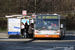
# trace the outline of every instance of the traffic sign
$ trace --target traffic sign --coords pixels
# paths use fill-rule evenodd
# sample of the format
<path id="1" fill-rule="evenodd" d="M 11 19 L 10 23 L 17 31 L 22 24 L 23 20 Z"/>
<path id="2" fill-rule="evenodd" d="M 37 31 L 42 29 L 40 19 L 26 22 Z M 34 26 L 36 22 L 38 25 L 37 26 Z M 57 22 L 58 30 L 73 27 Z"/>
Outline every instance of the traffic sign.
<path id="1" fill-rule="evenodd" d="M 33 12 L 32 17 L 35 17 L 35 13 L 34 14 Z"/>
<path id="2" fill-rule="evenodd" d="M 23 10 L 22 13 L 22 15 L 27 15 L 27 11 L 25 10 Z"/>

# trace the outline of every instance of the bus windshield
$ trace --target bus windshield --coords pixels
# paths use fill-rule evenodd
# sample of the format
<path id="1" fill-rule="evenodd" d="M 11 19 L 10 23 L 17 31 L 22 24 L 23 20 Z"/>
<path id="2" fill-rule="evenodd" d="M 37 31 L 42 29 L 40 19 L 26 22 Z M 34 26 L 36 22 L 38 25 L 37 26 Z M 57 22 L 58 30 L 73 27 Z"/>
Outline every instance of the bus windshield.
<path id="1" fill-rule="evenodd" d="M 35 27 L 38 31 L 39 29 L 42 30 L 58 30 L 59 28 L 59 19 L 36 19 L 36 27 Z"/>

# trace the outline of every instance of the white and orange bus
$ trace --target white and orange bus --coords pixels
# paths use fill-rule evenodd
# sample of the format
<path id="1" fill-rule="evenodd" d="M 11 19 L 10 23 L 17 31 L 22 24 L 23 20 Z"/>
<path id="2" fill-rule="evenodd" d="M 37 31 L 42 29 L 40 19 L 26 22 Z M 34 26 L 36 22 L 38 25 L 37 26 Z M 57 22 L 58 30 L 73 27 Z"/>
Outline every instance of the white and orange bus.
<path id="1" fill-rule="evenodd" d="M 61 39 L 61 38 L 65 37 L 66 25 L 65 20 L 65 16 L 56 15 L 52 14 L 47 14 L 49 15 L 36 15 L 35 20 L 34 29 L 35 27 L 34 32 L 34 38 L 57 38 Z"/>

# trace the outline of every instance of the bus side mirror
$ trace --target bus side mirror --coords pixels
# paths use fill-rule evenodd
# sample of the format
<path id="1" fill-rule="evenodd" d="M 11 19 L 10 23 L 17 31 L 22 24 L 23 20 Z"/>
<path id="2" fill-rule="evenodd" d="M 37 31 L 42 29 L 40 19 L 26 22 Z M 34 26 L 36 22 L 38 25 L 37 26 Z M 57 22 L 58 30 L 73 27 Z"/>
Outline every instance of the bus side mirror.
<path id="1" fill-rule="evenodd" d="M 59 28 L 63 28 L 63 24 L 59 25 L 62 27 Z"/>

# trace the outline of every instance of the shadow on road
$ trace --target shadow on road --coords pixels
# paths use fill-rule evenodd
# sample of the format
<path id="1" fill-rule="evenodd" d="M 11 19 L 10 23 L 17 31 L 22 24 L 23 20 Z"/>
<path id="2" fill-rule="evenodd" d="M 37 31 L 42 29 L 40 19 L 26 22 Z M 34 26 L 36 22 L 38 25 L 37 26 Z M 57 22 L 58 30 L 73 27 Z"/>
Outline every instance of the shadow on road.
<path id="1" fill-rule="evenodd" d="M 33 38 L 32 40 L 26 41 L 22 42 L 24 43 L 27 43 L 35 41 Z"/>
<path id="2" fill-rule="evenodd" d="M 14 38 L 19 39 L 20 38 L 24 38 L 19 35 L 11 35 L 7 38 L 12 38 L 13 39 Z"/>
<path id="3" fill-rule="evenodd" d="M 65 35 L 65 39 L 64 37 L 63 40 L 75 40 L 75 31 L 67 31 Z"/>
<path id="4" fill-rule="evenodd" d="M 37 38 L 34 40 L 60 40 L 57 38 Z"/>
<path id="5" fill-rule="evenodd" d="M 65 36 L 66 37 L 62 39 L 64 40 L 75 40 L 75 36 Z"/>

